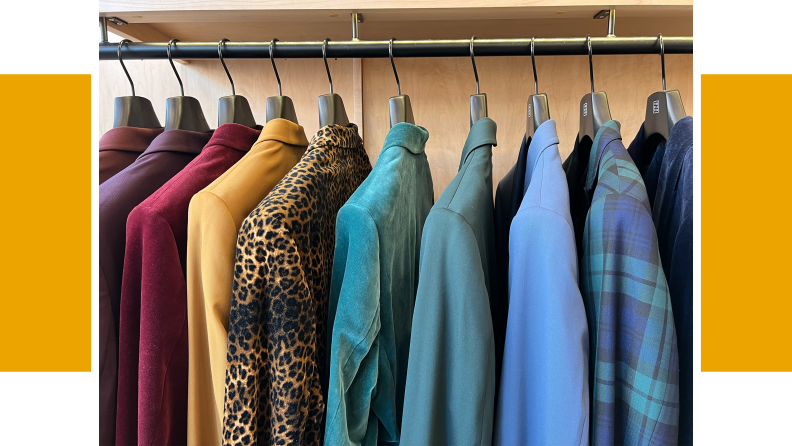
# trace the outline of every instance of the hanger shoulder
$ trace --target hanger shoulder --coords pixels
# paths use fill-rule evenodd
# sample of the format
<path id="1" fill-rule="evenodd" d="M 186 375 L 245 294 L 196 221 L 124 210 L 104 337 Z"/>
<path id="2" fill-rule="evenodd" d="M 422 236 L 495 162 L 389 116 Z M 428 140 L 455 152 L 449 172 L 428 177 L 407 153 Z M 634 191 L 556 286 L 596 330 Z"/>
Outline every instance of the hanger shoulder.
<path id="1" fill-rule="evenodd" d="M 331 93 L 319 96 L 319 120 L 320 128 L 329 125 L 335 125 L 348 126 L 350 122 L 347 115 L 341 96 L 335 93 Z"/>
<path id="2" fill-rule="evenodd" d="M 266 99 L 266 121 L 268 122 L 274 119 L 285 119 L 297 124 L 299 124 L 293 102 L 289 96 L 273 96 Z"/>
<path id="3" fill-rule="evenodd" d="M 580 118 L 579 141 L 587 136 L 593 141 L 599 129 L 607 122 L 611 120 L 611 116 L 606 92 L 602 92 L 588 93 L 582 98 L 580 104 Z"/>
<path id="4" fill-rule="evenodd" d="M 409 96 L 405 95 L 391 97 L 389 100 L 389 105 L 390 127 L 392 127 L 396 124 L 402 122 L 406 122 L 411 124 L 415 124 L 414 117 Z"/>
<path id="5" fill-rule="evenodd" d="M 485 93 L 483 94 L 476 94 L 470 96 L 470 126 L 472 127 L 474 123 L 483 118 L 488 117 L 487 102 L 487 98 Z"/>
<path id="6" fill-rule="evenodd" d="M 211 130 L 206 120 L 199 101 L 193 97 L 185 96 L 170 97 L 166 101 L 166 121 L 165 130 L 171 130 L 176 129 L 200 132 L 207 132 Z"/>
<path id="7" fill-rule="evenodd" d="M 114 103 L 114 128 L 126 126 L 128 127 L 147 128 L 158 128 L 162 127 L 153 108 L 151 101 L 146 98 L 138 96 L 127 96 L 125 97 L 116 97 Z"/>
<path id="8" fill-rule="evenodd" d="M 682 103 L 681 96 L 678 90 L 666 90 L 653 93 L 648 97 L 645 115 L 644 126 L 644 141 L 655 134 L 659 134 L 668 140 L 671 130 L 676 122 L 683 118 L 686 114 Z"/>
<path id="9" fill-rule="evenodd" d="M 244 125 L 252 128 L 256 127 L 255 119 L 248 101 L 244 96 L 237 95 L 233 95 L 220 98 L 218 106 L 218 126 L 229 123 L 234 123 Z"/>
<path id="10" fill-rule="evenodd" d="M 528 137 L 533 136 L 536 130 L 541 124 L 550 119 L 549 106 L 547 96 L 546 94 L 537 94 L 533 95 L 530 95 L 528 103 L 526 134 Z"/>

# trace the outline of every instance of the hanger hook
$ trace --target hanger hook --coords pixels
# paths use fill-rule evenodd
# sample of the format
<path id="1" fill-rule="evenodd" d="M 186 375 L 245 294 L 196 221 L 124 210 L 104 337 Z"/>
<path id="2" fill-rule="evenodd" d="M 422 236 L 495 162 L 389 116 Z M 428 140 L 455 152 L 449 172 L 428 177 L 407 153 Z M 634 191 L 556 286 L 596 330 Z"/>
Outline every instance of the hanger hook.
<path id="1" fill-rule="evenodd" d="M 401 97 L 400 83 L 393 57 L 393 43 L 395 39 L 396 38 L 391 38 L 389 42 L 389 55 L 393 70 L 397 85 L 397 95 Z"/>
<path id="2" fill-rule="evenodd" d="M 327 73 L 330 87 L 330 94 L 333 94 L 333 87 L 331 75 L 329 69 L 329 67 L 327 63 L 326 48 L 327 44 L 330 40 L 331 39 L 327 38 L 323 40 L 322 51 L 323 58 Z"/>
<path id="3" fill-rule="evenodd" d="M 480 94 L 479 83 L 479 78 L 477 72 L 475 60 L 474 55 L 473 41 L 477 38 L 474 34 L 470 40 L 470 55 L 474 72 L 474 74 L 476 82 L 476 89 L 477 93 L 475 94 Z"/>
<path id="4" fill-rule="evenodd" d="M 182 81 L 176 69 L 172 59 L 171 52 L 171 45 L 180 41 L 177 39 L 171 39 L 168 43 L 167 48 L 168 58 L 170 63 L 179 83 L 181 91 L 181 96 L 184 96 L 184 90 Z"/>
<path id="5" fill-rule="evenodd" d="M 118 48 L 118 59 L 129 81 L 132 91 L 132 97 L 136 96 L 135 93 L 135 89 L 134 84 L 124 64 L 121 54 L 121 50 L 122 46 L 126 43 L 132 43 L 132 41 L 128 39 L 124 39 L 120 41 Z"/>
<path id="6" fill-rule="evenodd" d="M 587 35 L 586 39 L 588 50 L 589 62 L 590 70 L 591 92 L 591 93 L 595 93 L 594 86 L 593 66 L 592 57 L 592 48 L 590 35 Z"/>
<path id="7" fill-rule="evenodd" d="M 535 87 L 535 95 L 538 95 L 538 85 L 536 68 L 534 54 L 534 42 L 535 36 L 533 36 L 531 40 L 531 54 L 533 70 L 534 79 Z"/>
<path id="8" fill-rule="evenodd" d="M 226 66 L 222 53 L 222 48 L 224 43 L 231 40 L 224 38 L 219 42 L 218 47 L 218 52 L 220 60 L 227 75 L 231 85 L 232 89 L 232 95 L 235 95 L 235 88 L 233 80 Z"/>
<path id="9" fill-rule="evenodd" d="M 658 37 L 660 45 L 661 66 L 662 68 L 662 79 L 663 91 L 667 90 L 666 89 L 665 63 L 664 62 L 664 44 L 662 34 L 658 34 Z"/>
<path id="10" fill-rule="evenodd" d="M 274 53 L 275 43 L 279 39 L 275 38 L 270 41 L 269 47 L 269 53 L 271 62 L 276 78 L 278 85 L 278 95 L 282 97 L 282 88 L 281 83 L 274 59 Z"/>

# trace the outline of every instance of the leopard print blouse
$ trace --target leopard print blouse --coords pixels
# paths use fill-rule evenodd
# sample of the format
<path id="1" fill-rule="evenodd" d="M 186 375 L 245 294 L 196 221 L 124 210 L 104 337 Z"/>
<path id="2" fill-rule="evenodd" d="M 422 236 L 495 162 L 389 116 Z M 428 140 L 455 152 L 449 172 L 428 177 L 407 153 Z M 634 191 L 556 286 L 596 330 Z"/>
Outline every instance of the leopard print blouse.
<path id="1" fill-rule="evenodd" d="M 239 231 L 236 253 L 232 303 L 229 326 L 223 428 L 223 445 L 287 444 L 321 445 L 326 401 L 320 380 L 325 367 L 326 323 L 335 239 L 336 216 L 340 208 L 367 176 L 372 168 L 355 125 L 345 127 L 336 125 L 324 127 L 318 131 L 301 160 L 248 216 Z"/>

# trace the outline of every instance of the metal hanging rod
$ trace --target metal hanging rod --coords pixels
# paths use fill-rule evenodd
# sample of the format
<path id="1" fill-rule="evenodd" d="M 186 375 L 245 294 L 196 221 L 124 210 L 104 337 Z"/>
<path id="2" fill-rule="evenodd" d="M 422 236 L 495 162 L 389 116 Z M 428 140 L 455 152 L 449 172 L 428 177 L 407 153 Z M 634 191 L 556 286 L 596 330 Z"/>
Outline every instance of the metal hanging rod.
<path id="1" fill-rule="evenodd" d="M 398 40 L 393 43 L 393 57 L 469 57 L 469 39 L 454 40 Z M 591 45 L 595 55 L 660 54 L 660 42 L 656 36 L 648 37 L 609 37 L 591 38 Z M 354 40 L 350 41 L 330 41 L 327 45 L 327 58 L 389 58 L 389 40 L 373 41 Z M 529 56 L 531 52 L 531 38 L 515 39 L 476 39 L 476 56 Z M 588 55 L 588 49 L 585 37 L 573 38 L 538 38 L 534 40 L 534 54 L 538 56 L 545 55 Z M 269 42 L 227 42 L 222 51 L 225 59 L 269 59 Z M 179 42 L 171 48 L 173 59 L 218 59 L 217 42 Z M 277 45 L 277 58 L 322 58 L 322 41 L 286 42 L 279 41 Z M 122 49 L 123 59 L 168 59 L 167 43 L 130 43 Z M 693 37 L 664 37 L 664 49 L 666 54 L 693 54 Z M 99 43 L 99 60 L 118 60 L 117 44 Z"/>

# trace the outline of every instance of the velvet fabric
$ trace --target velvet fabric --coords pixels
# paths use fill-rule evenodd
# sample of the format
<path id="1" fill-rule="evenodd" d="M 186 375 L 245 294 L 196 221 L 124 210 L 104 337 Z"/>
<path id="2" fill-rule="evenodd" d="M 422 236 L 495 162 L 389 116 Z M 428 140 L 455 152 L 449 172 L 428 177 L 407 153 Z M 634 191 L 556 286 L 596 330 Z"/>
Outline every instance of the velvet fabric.
<path id="1" fill-rule="evenodd" d="M 124 262 L 127 218 L 132 209 L 147 198 L 194 159 L 211 137 L 211 133 L 201 133 L 182 130 L 169 130 L 156 137 L 142 155 L 130 166 L 103 183 L 99 188 L 99 400 L 99 421 L 100 445 L 111 445 L 115 443 L 118 370 L 118 334 L 123 268 Z"/>
<path id="2" fill-rule="evenodd" d="M 188 419 L 187 445 L 219 445 L 221 441 L 229 315 L 231 302 L 235 252 L 238 232 L 245 218 L 300 159 L 309 144 L 303 127 L 286 119 L 273 119 L 266 124 L 256 142 L 239 161 L 191 199 L 189 209 L 187 245 L 187 309 L 189 341 Z"/>
<path id="3" fill-rule="evenodd" d="M 107 180 L 134 162 L 146 149 L 153 140 L 163 132 L 163 128 L 148 129 L 132 127 L 117 127 L 106 132 L 99 141 L 99 185 L 103 184 Z"/>
<path id="4" fill-rule="evenodd" d="M 187 437 L 187 393 L 188 361 L 186 263 L 188 208 L 191 197 L 232 166 L 248 151 L 259 135 L 259 130 L 236 124 L 226 124 L 219 127 L 198 156 L 176 175 L 132 211 L 128 217 L 121 304 L 121 313 L 119 337 L 119 383 L 116 439 L 118 445 L 184 445 Z"/>
<path id="5" fill-rule="evenodd" d="M 693 445 L 693 209 L 694 205 L 693 196 L 693 118 L 688 116 L 677 122 L 670 133 L 664 156 L 659 151 L 655 153 L 653 163 L 661 166 L 658 173 L 658 183 L 652 216 L 656 227 L 661 260 L 668 283 L 677 337 L 680 369 L 679 388 L 680 409 L 679 416 L 679 445 Z"/>
<path id="6" fill-rule="evenodd" d="M 432 179 L 424 147 L 429 135 L 425 129 L 408 123 L 398 123 L 388 133 L 374 169 L 339 211 L 336 224 L 336 240 L 328 315 L 328 335 L 330 355 L 327 418 L 324 445 L 373 445 L 385 443 L 398 443 L 406 377 L 413 309 L 418 282 L 418 263 L 423 225 L 434 201 Z"/>
<path id="7" fill-rule="evenodd" d="M 585 309 L 578 285 L 578 266 L 566 178 L 561 165 L 555 121 L 549 120 L 539 126 L 529 147 L 525 182 L 527 189 L 518 212 L 512 221 L 509 249 L 509 276 L 510 299 L 500 392 L 497 403 L 494 443 L 498 445 L 576 445 L 585 446 L 589 444 L 588 328 Z"/>
<path id="8" fill-rule="evenodd" d="M 463 150 L 458 173 L 432 208 L 424 226 L 421 244 L 419 280 L 414 311 L 402 422 L 401 443 L 407 445 L 483 445 L 492 443 L 495 378 L 495 347 L 489 297 L 496 293 L 492 175 L 492 146 L 496 144 L 496 123 L 488 118 L 482 118 L 472 126 Z"/>

